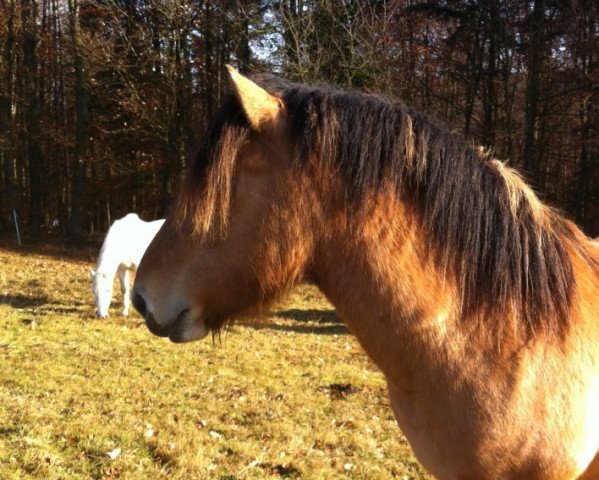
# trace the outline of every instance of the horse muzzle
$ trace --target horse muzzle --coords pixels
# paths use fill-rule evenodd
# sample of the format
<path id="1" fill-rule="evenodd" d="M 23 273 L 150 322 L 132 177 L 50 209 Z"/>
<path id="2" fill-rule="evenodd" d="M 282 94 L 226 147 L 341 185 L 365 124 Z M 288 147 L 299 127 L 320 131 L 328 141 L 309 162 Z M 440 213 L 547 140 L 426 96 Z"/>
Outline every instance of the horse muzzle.
<path id="1" fill-rule="evenodd" d="M 148 304 L 142 293 L 138 290 L 134 289 L 132 297 L 132 302 L 135 308 L 144 318 L 146 324 L 151 333 L 160 337 L 168 337 L 173 343 L 183 343 L 202 339 L 209 333 L 209 329 L 199 315 L 196 315 L 188 308 L 181 309 L 172 321 L 163 322 L 159 321 L 153 312 L 148 308 Z"/>

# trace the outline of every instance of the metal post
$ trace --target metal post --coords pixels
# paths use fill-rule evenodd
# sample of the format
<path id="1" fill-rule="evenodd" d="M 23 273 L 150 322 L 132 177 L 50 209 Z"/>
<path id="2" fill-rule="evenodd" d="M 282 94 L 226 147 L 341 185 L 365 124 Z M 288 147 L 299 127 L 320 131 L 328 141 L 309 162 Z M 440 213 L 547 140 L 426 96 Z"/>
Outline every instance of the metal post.
<path id="1" fill-rule="evenodd" d="M 22 245 L 21 240 L 21 238 L 18 223 L 18 218 L 16 210 L 17 209 L 13 209 L 13 217 L 16 233 L 18 245 L 20 246 Z"/>

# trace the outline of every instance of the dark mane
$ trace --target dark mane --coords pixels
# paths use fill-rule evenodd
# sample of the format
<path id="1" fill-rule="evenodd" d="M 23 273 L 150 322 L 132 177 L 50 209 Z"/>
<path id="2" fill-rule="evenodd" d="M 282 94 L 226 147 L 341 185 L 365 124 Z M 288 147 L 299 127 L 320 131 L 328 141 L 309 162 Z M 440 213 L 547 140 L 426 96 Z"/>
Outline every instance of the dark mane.
<path id="1" fill-rule="evenodd" d="M 178 229 L 183 235 L 203 238 L 223 235 L 226 230 L 229 201 L 234 169 L 234 161 L 238 151 L 244 143 L 249 131 L 241 106 L 233 95 L 229 95 L 225 100 L 208 127 L 186 172 L 184 183 L 171 209 L 172 215 Z"/>
<path id="2" fill-rule="evenodd" d="M 391 182 L 400 198 L 410 203 L 419 218 L 425 232 L 424 244 L 442 270 L 454 275 L 463 293 L 462 314 L 495 318 L 515 312 L 527 334 L 543 331 L 562 332 L 567 326 L 575 285 L 573 270 L 567 247 L 583 251 L 570 224 L 551 209 L 543 205 L 515 172 L 455 135 L 447 127 L 408 107 L 374 96 L 319 87 L 297 85 L 271 77 L 259 77 L 253 79 L 264 88 L 282 98 L 291 123 L 290 130 L 299 163 L 305 162 L 310 152 L 316 152 L 324 166 L 335 168 L 343 178 L 348 204 L 358 208 L 365 197 Z M 196 158 L 176 210 L 178 218 L 196 218 L 196 230 L 206 232 L 213 218 L 219 217 L 223 228 L 233 167 L 230 159 L 247 137 L 249 130 L 238 103 L 232 95 L 227 100 L 207 134 Z M 204 187 L 208 202 L 189 201 L 200 185 Z M 207 224 L 206 205 L 214 205 Z"/>

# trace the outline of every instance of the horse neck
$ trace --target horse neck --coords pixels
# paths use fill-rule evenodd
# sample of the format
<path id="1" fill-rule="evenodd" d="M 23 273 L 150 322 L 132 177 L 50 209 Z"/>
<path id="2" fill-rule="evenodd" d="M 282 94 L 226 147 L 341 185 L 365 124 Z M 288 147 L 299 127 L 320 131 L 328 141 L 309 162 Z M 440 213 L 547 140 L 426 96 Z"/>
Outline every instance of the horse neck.
<path id="1" fill-rule="evenodd" d="M 441 352 L 447 343 L 447 337 L 457 330 L 459 322 L 456 305 L 458 297 L 454 281 L 440 272 L 421 248 L 423 233 L 417 222 L 401 206 L 392 208 L 379 206 L 367 220 L 356 220 L 342 214 L 334 227 L 325 229 L 330 232 L 317 249 L 314 276 L 319 287 L 329 299 L 370 356 L 387 376 L 403 375 L 397 365 L 402 364 L 407 369 L 419 367 L 415 364 L 425 362 L 432 352 Z"/>
<path id="2" fill-rule="evenodd" d="M 96 268 L 97 272 L 104 273 L 108 276 L 114 276 L 121 261 L 120 255 L 118 253 L 118 248 L 119 244 L 118 239 L 115 238 L 114 232 L 109 232 L 106 237 L 99 254 Z"/>

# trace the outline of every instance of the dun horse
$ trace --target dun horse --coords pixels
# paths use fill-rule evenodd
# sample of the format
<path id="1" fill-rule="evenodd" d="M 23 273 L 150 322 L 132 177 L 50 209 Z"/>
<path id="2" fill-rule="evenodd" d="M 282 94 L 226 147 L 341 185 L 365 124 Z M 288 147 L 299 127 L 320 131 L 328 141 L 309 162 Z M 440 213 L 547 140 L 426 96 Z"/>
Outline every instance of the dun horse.
<path id="1" fill-rule="evenodd" d="M 115 275 L 118 275 L 121 290 L 123 297 L 123 307 L 122 316 L 128 316 L 130 301 L 130 287 L 129 274 L 136 270 L 146 249 L 165 220 L 159 220 L 151 222 L 146 222 L 140 219 L 137 214 L 130 213 L 124 217 L 115 221 L 110 228 L 104 241 L 98 258 L 96 270 L 90 270 L 92 289 L 94 294 L 97 314 L 99 318 L 106 318 L 111 304 L 114 280 Z"/>
<path id="2" fill-rule="evenodd" d="M 373 96 L 294 84 L 269 77 L 249 79 L 230 69 L 234 94 L 227 98 L 206 134 L 172 210 L 141 261 L 134 288 L 133 301 L 153 333 L 179 343 L 199 339 L 219 329 L 228 320 L 263 306 L 302 279 L 311 279 L 324 292 L 386 378 L 393 411 L 418 460 L 439 479 L 554 479 L 597 478 L 599 460 L 592 464 L 599 447 L 599 268 L 588 239 L 571 223 L 540 202 L 518 174 L 421 113 Z"/>

